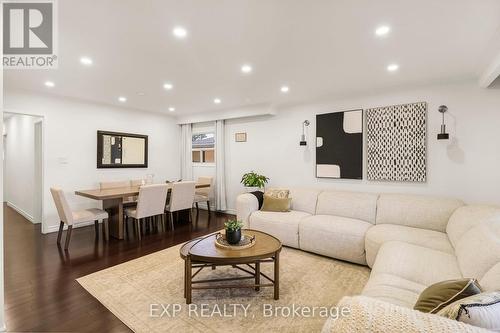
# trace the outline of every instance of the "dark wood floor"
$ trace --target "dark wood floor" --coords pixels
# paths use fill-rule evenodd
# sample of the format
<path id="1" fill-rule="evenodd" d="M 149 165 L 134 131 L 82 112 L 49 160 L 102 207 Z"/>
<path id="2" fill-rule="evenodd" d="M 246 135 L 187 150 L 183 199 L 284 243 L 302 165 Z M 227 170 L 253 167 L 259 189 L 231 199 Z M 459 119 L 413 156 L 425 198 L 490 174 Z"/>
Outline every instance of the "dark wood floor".
<path id="1" fill-rule="evenodd" d="M 209 219 L 206 211 L 201 210 L 198 219 L 195 212 L 192 226 L 186 221 L 177 221 L 175 231 L 144 234 L 140 244 L 131 233 L 131 239 L 119 241 L 114 239 L 105 244 L 102 236 L 96 241 L 93 226 L 74 229 L 69 251 L 65 253 L 56 246 L 56 233 L 45 235 L 40 234 L 40 225 L 34 225 L 10 208 L 4 205 L 5 296 L 6 322 L 8 331 L 25 332 L 29 331 L 48 332 L 131 332 L 126 326 L 79 285 L 74 279 L 181 243 L 193 238 L 221 229 L 229 214 L 212 213 Z"/>

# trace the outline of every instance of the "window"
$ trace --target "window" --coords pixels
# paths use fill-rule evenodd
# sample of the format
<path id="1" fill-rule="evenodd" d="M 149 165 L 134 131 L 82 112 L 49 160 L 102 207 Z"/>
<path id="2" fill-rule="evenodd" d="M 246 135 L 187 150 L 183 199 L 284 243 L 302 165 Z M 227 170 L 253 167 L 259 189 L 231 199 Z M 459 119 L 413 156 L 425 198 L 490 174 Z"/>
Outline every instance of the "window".
<path id="1" fill-rule="evenodd" d="M 214 133 L 200 133 L 198 134 L 192 134 L 192 163 L 215 163 L 215 137 Z"/>

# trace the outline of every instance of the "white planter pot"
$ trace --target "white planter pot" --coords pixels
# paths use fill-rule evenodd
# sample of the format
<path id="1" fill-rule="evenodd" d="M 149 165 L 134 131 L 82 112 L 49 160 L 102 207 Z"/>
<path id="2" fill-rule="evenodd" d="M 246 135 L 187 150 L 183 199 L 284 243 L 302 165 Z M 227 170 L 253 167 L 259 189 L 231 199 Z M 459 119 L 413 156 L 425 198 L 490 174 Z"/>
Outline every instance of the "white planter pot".
<path id="1" fill-rule="evenodd" d="M 247 193 L 256 191 L 260 191 L 264 192 L 264 188 L 254 187 L 246 187 L 245 185 L 245 190 Z"/>

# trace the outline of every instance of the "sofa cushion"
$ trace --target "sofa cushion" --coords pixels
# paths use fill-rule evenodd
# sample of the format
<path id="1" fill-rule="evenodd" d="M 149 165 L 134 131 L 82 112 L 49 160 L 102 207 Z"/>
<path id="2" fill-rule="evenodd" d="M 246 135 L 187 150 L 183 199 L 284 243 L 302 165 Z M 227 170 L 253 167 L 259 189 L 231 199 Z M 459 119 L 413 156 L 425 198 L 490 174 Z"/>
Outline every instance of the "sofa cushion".
<path id="1" fill-rule="evenodd" d="M 310 216 L 310 214 L 300 211 L 280 212 L 274 212 L 256 211 L 250 215 L 249 222 L 249 229 L 259 230 L 268 233 L 281 240 L 284 245 L 297 248 L 299 247 L 298 234 L 298 226 L 300 221 L 304 218 Z"/>
<path id="2" fill-rule="evenodd" d="M 454 250 L 445 233 L 431 230 L 417 228 L 390 224 L 382 224 L 374 226 L 367 231 L 365 240 L 366 258 L 368 266 L 372 267 L 380 247 L 384 242 L 393 241 L 401 241 L 453 254 Z"/>
<path id="3" fill-rule="evenodd" d="M 369 280 L 362 291 L 362 295 L 372 297 L 382 301 L 401 306 L 412 308 L 417 300 L 420 294 L 426 287 L 425 285 L 403 278 L 397 275 L 386 273 L 372 273 Z"/>
<path id="4" fill-rule="evenodd" d="M 372 269 L 372 275 L 381 274 L 381 273 L 395 275 L 404 279 L 428 286 L 440 281 L 452 279 L 461 278 L 462 276 L 455 255 L 416 245 L 398 241 L 391 241 L 383 244 L 380 248 L 376 259 Z"/>
<path id="5" fill-rule="evenodd" d="M 495 206 L 479 205 L 469 205 L 458 208 L 451 216 L 447 225 L 446 231 L 450 240 L 454 247 L 455 247 L 462 236 L 469 230 L 479 224 L 500 215 L 500 208 Z"/>
<path id="6" fill-rule="evenodd" d="M 491 220 L 483 222 L 466 231 L 459 239 L 455 247 L 455 252 L 461 270 L 464 277 L 469 277 L 481 280 L 487 272 L 500 262 L 500 218 L 496 218 Z"/>
<path id="7" fill-rule="evenodd" d="M 315 215 L 303 219 L 299 224 L 299 241 L 300 249 L 339 259 L 361 264 L 366 264 L 365 256 L 364 243 L 365 234 L 368 228 L 372 227 L 372 224 L 361 220 L 329 215 Z"/>
<path id="8" fill-rule="evenodd" d="M 453 212 L 458 208 L 463 205 L 462 201 L 454 199 L 439 198 L 435 198 L 427 196 L 412 195 L 394 194 L 383 194 L 378 197 L 376 224 L 394 224 L 445 232 L 448 221 Z"/>
<path id="9" fill-rule="evenodd" d="M 324 191 L 319 194 L 316 213 L 318 215 L 333 215 L 362 220 L 374 224 L 376 215 L 377 203 L 378 194 L 365 193 L 341 191 Z"/>
<path id="10" fill-rule="evenodd" d="M 500 262 L 499 262 L 486 272 L 482 278 L 480 279 L 480 283 L 484 291 L 493 291 L 497 290 L 500 291 Z"/>
<path id="11" fill-rule="evenodd" d="M 290 193 L 289 197 L 292 198 L 291 209 L 298 211 L 306 212 L 310 214 L 315 214 L 316 210 L 317 200 L 319 194 L 322 190 L 311 189 L 295 188 L 290 189 Z"/>

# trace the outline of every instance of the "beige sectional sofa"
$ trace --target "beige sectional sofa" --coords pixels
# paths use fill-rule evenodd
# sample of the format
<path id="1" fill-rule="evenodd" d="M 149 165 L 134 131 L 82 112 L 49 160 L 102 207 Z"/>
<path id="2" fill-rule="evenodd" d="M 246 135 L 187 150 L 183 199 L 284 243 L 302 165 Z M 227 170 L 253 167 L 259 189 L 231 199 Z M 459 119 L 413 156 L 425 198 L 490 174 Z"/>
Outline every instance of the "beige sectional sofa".
<path id="1" fill-rule="evenodd" d="M 281 239 L 284 245 L 327 256 L 372 267 L 370 278 L 363 291 L 363 296 L 406 308 L 412 308 L 421 292 L 429 285 L 444 280 L 465 277 L 475 277 L 486 291 L 500 290 L 500 207 L 465 205 L 461 200 L 413 195 L 363 193 L 309 189 L 291 189 L 292 211 L 284 213 L 259 211 L 256 197 L 251 194 L 242 194 L 237 199 L 237 216 L 249 228 L 265 231 Z"/>

